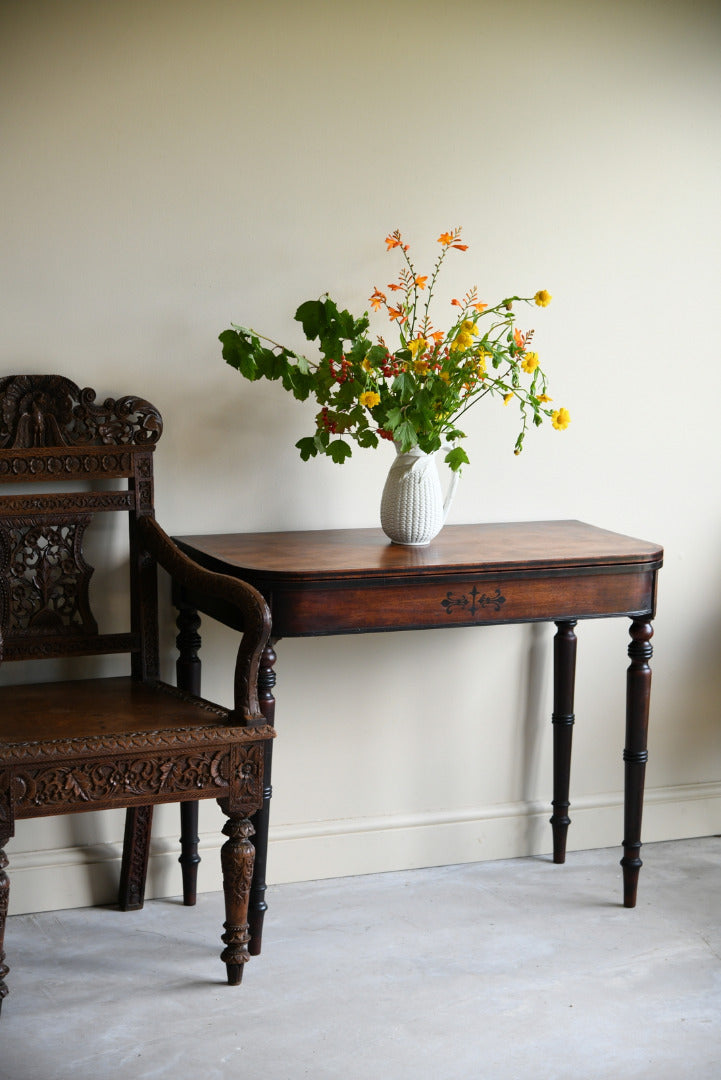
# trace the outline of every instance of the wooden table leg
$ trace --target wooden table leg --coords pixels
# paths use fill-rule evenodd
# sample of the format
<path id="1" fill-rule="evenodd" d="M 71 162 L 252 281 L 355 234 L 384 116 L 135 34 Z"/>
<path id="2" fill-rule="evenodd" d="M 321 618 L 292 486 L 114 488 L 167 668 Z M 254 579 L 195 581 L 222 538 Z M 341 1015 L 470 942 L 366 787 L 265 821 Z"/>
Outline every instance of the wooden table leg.
<path id="1" fill-rule="evenodd" d="M 574 695 L 577 640 L 574 631 L 576 620 L 556 621 L 557 632 L 554 638 L 554 690 L 552 719 L 553 727 L 553 812 L 551 820 L 553 839 L 553 862 L 559 864 L 565 863 L 567 833 L 570 820 L 568 816 L 572 738 L 574 719 Z"/>
<path id="2" fill-rule="evenodd" d="M 654 632 L 649 621 L 633 620 L 630 629 L 631 641 L 627 650 L 631 661 L 627 674 L 626 741 L 623 757 L 625 765 L 624 831 L 622 867 L 624 884 L 624 906 L 630 908 L 635 906 L 639 873 L 642 863 L 640 856 L 642 815 L 646 765 L 648 757 L 647 740 L 651 682 L 651 671 L 649 663 L 653 650 L 650 640 Z"/>
<path id="3" fill-rule="evenodd" d="M 179 632 L 176 639 L 178 654 L 176 665 L 176 679 L 179 688 L 200 697 L 201 683 L 201 663 L 198 653 L 202 643 L 199 631 L 201 623 L 197 610 L 177 597 L 175 601 L 178 608 L 177 625 Z M 180 805 L 181 833 L 180 840 L 181 848 L 180 861 L 183 884 L 183 901 L 186 906 L 195 906 L 197 898 L 197 880 L 198 866 L 201 861 L 198 851 L 198 801 L 185 801 Z"/>
<path id="4" fill-rule="evenodd" d="M 259 955 L 261 951 L 263 923 L 267 905 L 265 900 L 267 856 L 270 808 L 272 793 L 271 777 L 273 740 L 267 740 L 265 746 L 263 796 L 263 804 L 253 817 L 255 856 L 253 879 L 250 895 L 249 917 L 250 937 L 249 951 L 251 955 Z M 273 647 L 277 639 L 271 639 L 261 657 L 258 680 L 258 688 L 260 709 L 269 724 L 274 726 L 275 701 L 273 690 L 276 680 L 274 665 L 277 657 Z"/>

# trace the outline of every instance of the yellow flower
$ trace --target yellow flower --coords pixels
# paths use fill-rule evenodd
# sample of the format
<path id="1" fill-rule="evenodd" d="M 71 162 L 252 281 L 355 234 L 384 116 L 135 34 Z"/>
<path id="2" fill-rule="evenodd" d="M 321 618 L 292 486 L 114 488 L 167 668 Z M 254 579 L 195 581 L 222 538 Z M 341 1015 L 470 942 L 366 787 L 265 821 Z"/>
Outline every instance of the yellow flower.
<path id="1" fill-rule="evenodd" d="M 423 352 L 427 346 L 426 340 L 422 337 L 411 340 L 408 344 L 408 350 L 410 351 L 413 358 L 415 361 L 418 351 Z"/>
<path id="2" fill-rule="evenodd" d="M 450 347 L 452 351 L 461 351 L 472 347 L 473 343 L 473 337 L 478 335 L 477 325 L 470 320 L 464 320 L 461 325 L 457 334 L 453 342 Z"/>
<path id="3" fill-rule="evenodd" d="M 567 409 L 561 408 L 552 413 L 552 425 L 555 430 L 565 430 L 568 426 L 570 422 L 570 415 Z"/>
<path id="4" fill-rule="evenodd" d="M 413 369 L 416 374 L 423 375 L 427 375 L 430 369 L 430 365 L 428 361 L 424 360 L 416 360 L 413 365 Z"/>
<path id="5" fill-rule="evenodd" d="M 552 298 L 551 294 L 545 290 L 540 290 L 535 294 L 534 299 L 537 306 L 542 307 L 547 307 Z"/>
<path id="6" fill-rule="evenodd" d="M 444 383 L 448 384 L 450 381 L 450 373 L 446 371 L 442 371 L 439 373 L 439 377 Z"/>
<path id="7" fill-rule="evenodd" d="M 544 393 L 539 395 L 538 396 L 538 402 L 545 403 L 550 402 L 554 399 Z"/>
<path id="8" fill-rule="evenodd" d="M 361 405 L 371 409 L 380 402 L 380 394 L 374 391 L 363 391 L 359 397 L 359 402 Z"/>
<path id="9" fill-rule="evenodd" d="M 520 365 L 523 371 L 530 374 L 535 370 L 539 362 L 537 353 L 533 352 L 529 352 L 525 354 L 524 359 Z"/>
<path id="10" fill-rule="evenodd" d="M 361 363 L 361 367 L 367 372 L 370 372 L 373 368 L 373 364 L 369 357 L 365 356 Z"/>
<path id="11" fill-rule="evenodd" d="M 508 405 L 512 400 L 514 396 L 515 395 L 511 392 L 512 393 L 507 393 L 504 397 L 504 405 Z"/>

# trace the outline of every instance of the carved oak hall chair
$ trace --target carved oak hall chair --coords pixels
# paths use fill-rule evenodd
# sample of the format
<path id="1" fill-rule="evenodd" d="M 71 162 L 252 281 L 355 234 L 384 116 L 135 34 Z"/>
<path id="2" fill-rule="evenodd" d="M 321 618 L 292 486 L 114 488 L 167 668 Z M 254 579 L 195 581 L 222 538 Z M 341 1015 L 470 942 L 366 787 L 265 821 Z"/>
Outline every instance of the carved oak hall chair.
<path id="1" fill-rule="evenodd" d="M 227 817 L 221 854 L 226 907 L 223 959 L 230 984 L 239 984 L 248 955 L 247 910 L 254 855 L 248 818 L 262 803 L 264 750 L 273 733 L 260 712 L 256 690 L 258 662 L 270 631 L 270 613 L 261 595 L 243 582 L 206 571 L 182 554 L 153 520 L 153 451 L 163 429 L 160 415 L 150 403 L 135 396 L 95 403 L 95 393 L 57 375 L 19 375 L 0 378 L 0 583 L 0 645 L 4 670 L 9 661 L 53 660 L 51 678 L 73 658 L 115 653 L 129 654 L 129 675 L 75 680 L 0 684 L 0 1004 L 6 993 L 3 943 L 9 896 L 5 846 L 18 819 L 118 807 L 128 808 L 121 895 L 133 895 L 127 880 L 144 881 L 151 807 L 157 803 L 216 798 Z M 224 708 L 160 681 L 156 568 L 159 563 L 178 584 L 202 590 L 237 609 L 235 624 L 244 630 L 236 661 L 233 708 Z M 101 632 L 90 608 L 92 568 L 84 558 L 84 538 L 92 535 L 94 518 L 105 513 L 126 513 L 129 524 L 129 628 L 122 632 Z"/>

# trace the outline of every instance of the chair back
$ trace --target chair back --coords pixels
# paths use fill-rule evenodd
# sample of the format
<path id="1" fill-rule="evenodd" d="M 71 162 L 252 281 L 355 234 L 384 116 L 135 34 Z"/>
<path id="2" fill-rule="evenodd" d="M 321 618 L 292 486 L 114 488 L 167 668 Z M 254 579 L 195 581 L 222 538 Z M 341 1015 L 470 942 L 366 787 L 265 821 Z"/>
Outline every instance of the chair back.
<path id="1" fill-rule="evenodd" d="M 122 653 L 131 654 L 131 672 L 139 678 L 152 678 L 158 674 L 157 584 L 155 563 L 139 542 L 137 523 L 142 516 L 153 516 L 153 450 L 162 432 L 162 419 L 156 408 L 144 399 L 130 396 L 96 402 L 96 393 L 60 375 L 12 375 L 0 379 L 0 573 L 0 658 L 6 661 Z M 89 587 L 93 570 L 84 557 L 85 533 L 96 514 L 126 512 L 129 523 L 130 629 L 120 633 L 101 633 L 91 609 Z"/>

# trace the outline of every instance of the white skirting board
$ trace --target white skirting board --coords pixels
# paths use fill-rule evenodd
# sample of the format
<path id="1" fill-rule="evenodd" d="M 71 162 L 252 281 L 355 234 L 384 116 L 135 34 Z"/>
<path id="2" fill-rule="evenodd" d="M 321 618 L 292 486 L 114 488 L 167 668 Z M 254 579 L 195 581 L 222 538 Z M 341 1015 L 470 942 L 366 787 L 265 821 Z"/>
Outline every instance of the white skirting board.
<path id="1" fill-rule="evenodd" d="M 551 850 L 550 805 L 519 803 L 475 807 L 462 812 L 430 812 L 408 815 L 304 823 L 272 827 L 267 876 L 270 884 L 365 874 L 468 862 L 547 854 Z M 6 848 L 9 861 L 11 915 L 116 902 L 121 846 L 112 844 L 13 853 L 11 840 Z M 708 783 L 646 790 L 642 836 L 645 843 L 721 833 L 721 783 Z M 623 828 L 623 798 L 621 792 L 578 798 L 571 806 L 568 851 L 607 847 L 620 847 Z M 178 895 L 182 890 L 177 839 L 165 837 L 152 841 L 146 898 Z M 199 892 L 222 889 L 219 854 L 223 836 L 209 833 L 200 837 Z M 617 859 L 609 858 L 609 872 L 620 872 Z"/>

